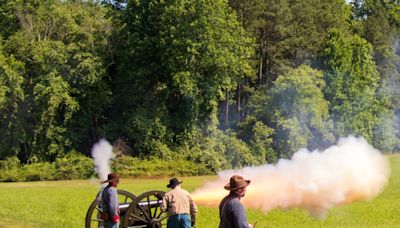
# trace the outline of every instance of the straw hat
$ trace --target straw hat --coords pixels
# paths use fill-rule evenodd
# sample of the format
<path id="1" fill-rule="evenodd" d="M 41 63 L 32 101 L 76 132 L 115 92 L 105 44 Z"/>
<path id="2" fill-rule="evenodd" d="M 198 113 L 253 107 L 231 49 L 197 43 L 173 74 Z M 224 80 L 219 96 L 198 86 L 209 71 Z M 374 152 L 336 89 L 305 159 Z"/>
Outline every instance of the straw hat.
<path id="1" fill-rule="evenodd" d="M 250 180 L 246 180 L 241 176 L 237 175 L 234 175 L 230 178 L 230 182 L 223 187 L 227 190 L 234 190 L 245 187 L 249 185 L 251 181 Z"/>

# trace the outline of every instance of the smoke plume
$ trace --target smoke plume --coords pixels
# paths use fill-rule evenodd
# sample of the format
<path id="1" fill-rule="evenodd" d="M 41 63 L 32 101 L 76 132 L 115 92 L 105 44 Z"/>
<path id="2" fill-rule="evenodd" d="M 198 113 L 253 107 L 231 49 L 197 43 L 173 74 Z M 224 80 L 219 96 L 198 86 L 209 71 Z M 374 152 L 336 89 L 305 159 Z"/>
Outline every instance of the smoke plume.
<path id="1" fill-rule="evenodd" d="M 229 182 L 230 177 L 234 174 L 242 175 L 246 179 L 250 179 L 251 183 L 247 189 L 246 196 L 241 200 L 247 208 L 259 208 L 265 212 L 274 208 L 288 209 L 293 208 L 305 208 L 314 216 L 323 218 L 329 208 L 339 205 L 347 204 L 357 200 L 366 200 L 371 199 L 379 194 L 387 183 L 390 172 L 388 161 L 380 152 L 367 143 L 366 139 L 349 136 L 338 141 L 337 145 L 332 146 L 322 152 L 316 151 L 311 152 L 306 149 L 301 149 L 294 154 L 291 160 L 282 159 L 275 165 L 268 164 L 256 167 L 248 167 L 238 170 L 229 170 L 218 173 L 220 179 L 206 184 L 192 193 L 193 198 L 198 204 L 215 207 L 228 192 L 222 187 Z"/>
<path id="2" fill-rule="evenodd" d="M 91 152 L 94 162 L 95 167 L 95 171 L 98 175 L 101 181 L 107 180 L 107 175 L 111 172 L 110 169 L 110 163 L 111 159 L 115 158 L 115 155 L 112 150 L 112 146 L 107 140 L 103 139 L 102 138 L 99 142 L 94 145 Z"/>

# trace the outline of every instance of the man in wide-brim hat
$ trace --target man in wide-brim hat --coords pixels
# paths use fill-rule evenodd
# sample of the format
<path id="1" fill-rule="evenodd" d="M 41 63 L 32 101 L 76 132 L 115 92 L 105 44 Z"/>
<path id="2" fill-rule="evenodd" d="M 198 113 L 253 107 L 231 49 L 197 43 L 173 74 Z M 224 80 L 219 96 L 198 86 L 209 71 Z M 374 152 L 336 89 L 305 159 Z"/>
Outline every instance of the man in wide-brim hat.
<path id="1" fill-rule="evenodd" d="M 109 174 L 108 174 L 107 178 L 108 179 L 100 183 L 105 184 L 103 183 L 117 182 L 117 183 L 113 185 L 117 185 L 119 182 L 119 176 L 115 173 L 111 173 Z"/>
<path id="2" fill-rule="evenodd" d="M 109 228 L 118 228 L 119 226 L 119 221 L 120 215 L 119 210 L 118 195 L 117 190 L 116 188 L 119 182 L 119 176 L 115 173 L 110 173 L 105 181 L 102 182 L 103 184 L 108 183 L 108 184 L 105 188 L 102 193 L 102 211 L 101 216 L 104 222 L 104 227 Z"/>
<path id="3" fill-rule="evenodd" d="M 231 192 L 221 201 L 219 208 L 220 214 L 220 221 L 219 228 L 252 228 L 254 225 L 248 224 L 244 206 L 242 204 L 240 201 L 241 198 L 245 196 L 247 186 L 250 184 L 251 180 L 246 180 L 241 176 L 237 175 L 233 175 L 230 179 L 229 183 L 228 183 L 223 187 Z"/>
<path id="4" fill-rule="evenodd" d="M 176 178 L 172 178 L 171 180 L 170 178 L 169 184 L 165 187 L 169 188 L 174 189 L 174 188 L 184 182 L 180 181 Z"/>
<path id="5" fill-rule="evenodd" d="M 176 178 L 171 178 L 166 188 L 171 188 L 171 191 L 167 192 L 163 198 L 161 209 L 164 211 L 168 212 L 167 228 L 190 228 L 192 225 L 194 228 L 198 209 L 196 205 L 187 191 L 181 188 L 180 183 L 181 185 L 182 181 L 180 181 Z"/>

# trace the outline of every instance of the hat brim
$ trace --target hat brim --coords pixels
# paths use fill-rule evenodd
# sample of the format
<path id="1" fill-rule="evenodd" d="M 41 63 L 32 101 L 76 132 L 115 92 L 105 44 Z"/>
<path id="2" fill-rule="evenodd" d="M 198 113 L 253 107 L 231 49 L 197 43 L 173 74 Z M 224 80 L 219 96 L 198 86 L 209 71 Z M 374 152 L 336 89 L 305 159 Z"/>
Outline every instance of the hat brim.
<path id="1" fill-rule="evenodd" d="M 248 180 L 245 180 L 246 184 L 242 186 L 238 186 L 234 188 L 231 188 L 230 183 L 226 184 L 224 187 L 224 189 L 229 190 L 235 190 L 241 188 L 247 187 L 250 183 L 252 181 Z"/>
<path id="2" fill-rule="evenodd" d="M 112 182 L 117 181 L 119 181 L 119 178 L 115 178 L 101 182 L 101 184 Z"/>
<path id="3" fill-rule="evenodd" d="M 179 182 L 175 184 L 169 184 L 165 187 L 169 188 L 172 188 L 184 182 L 182 181 Z"/>

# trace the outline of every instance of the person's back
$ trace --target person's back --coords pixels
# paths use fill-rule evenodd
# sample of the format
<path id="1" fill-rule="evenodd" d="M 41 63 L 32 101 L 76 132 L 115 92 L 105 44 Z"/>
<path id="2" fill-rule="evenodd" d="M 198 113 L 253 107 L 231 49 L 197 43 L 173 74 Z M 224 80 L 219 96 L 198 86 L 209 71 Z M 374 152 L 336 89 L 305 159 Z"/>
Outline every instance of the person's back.
<path id="1" fill-rule="evenodd" d="M 180 187 L 180 183 L 176 178 L 172 178 L 168 187 L 173 189 L 164 195 L 163 200 L 161 207 L 162 210 L 167 212 L 169 217 L 168 216 L 167 228 L 189 228 L 194 225 L 196 219 L 197 211 L 197 207 L 193 200 L 188 192 Z"/>
<path id="2" fill-rule="evenodd" d="M 243 206 L 240 201 L 239 197 L 237 196 L 227 195 L 222 201 L 219 207 L 220 213 L 220 223 L 219 228 L 247 228 L 249 227 L 246 216 L 244 207 Z"/>
<path id="3" fill-rule="evenodd" d="M 191 208 L 190 209 L 193 200 L 191 199 L 190 194 L 179 186 L 176 186 L 175 188 L 165 194 L 165 199 L 169 202 L 170 202 L 167 212 L 168 212 L 169 216 L 177 214 L 183 214 L 185 213 L 190 214 Z"/>

